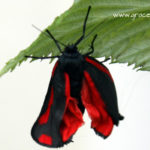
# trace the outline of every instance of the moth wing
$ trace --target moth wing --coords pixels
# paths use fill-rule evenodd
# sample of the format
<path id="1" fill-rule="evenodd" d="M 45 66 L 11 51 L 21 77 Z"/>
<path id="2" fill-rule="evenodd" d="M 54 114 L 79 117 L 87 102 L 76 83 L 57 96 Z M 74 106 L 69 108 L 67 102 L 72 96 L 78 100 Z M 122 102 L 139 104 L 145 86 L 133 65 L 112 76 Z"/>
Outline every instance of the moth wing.
<path id="1" fill-rule="evenodd" d="M 76 131 L 83 123 L 82 117 L 82 113 L 81 112 L 77 106 L 77 101 L 76 99 L 71 97 L 70 94 L 70 82 L 69 75 L 61 70 L 60 67 L 59 62 L 57 62 L 54 67 L 52 74 L 52 75 L 48 89 L 42 108 L 38 118 L 37 119 L 32 128 L 31 133 L 32 136 L 35 141 L 40 144 L 49 147 L 60 147 L 67 143 L 71 142 L 72 136 Z"/>
<path id="2" fill-rule="evenodd" d="M 123 119 L 123 117 L 119 114 L 118 107 L 116 92 L 114 82 L 110 73 L 108 69 L 104 65 L 93 58 L 91 57 L 85 57 L 84 71 L 84 75 L 81 92 L 81 97 L 83 104 L 87 110 L 88 113 L 92 121 L 91 127 L 93 128 L 96 133 L 104 138 L 108 137 L 111 133 L 113 128 L 113 124 L 118 125 L 119 121 Z"/>

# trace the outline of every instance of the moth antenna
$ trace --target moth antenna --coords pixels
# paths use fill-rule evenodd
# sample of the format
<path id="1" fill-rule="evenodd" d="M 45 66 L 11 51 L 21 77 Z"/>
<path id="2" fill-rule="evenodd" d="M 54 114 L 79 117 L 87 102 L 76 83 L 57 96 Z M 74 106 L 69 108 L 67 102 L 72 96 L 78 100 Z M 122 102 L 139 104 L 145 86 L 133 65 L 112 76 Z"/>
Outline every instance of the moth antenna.
<path id="1" fill-rule="evenodd" d="M 63 53 L 57 41 L 48 29 L 46 29 L 46 31 L 53 40 L 55 43 L 60 52 Z"/>
<path id="2" fill-rule="evenodd" d="M 45 35 L 50 38 L 52 38 L 48 35 L 50 34 L 47 34 L 40 29 L 36 26 L 32 24 L 32 28 L 33 27 L 37 30 Z M 67 46 L 63 43 L 57 40 L 56 41 L 65 47 Z"/>
<path id="3" fill-rule="evenodd" d="M 76 47 L 84 38 L 85 36 L 86 25 L 89 14 L 90 10 L 91 10 L 91 6 L 89 6 L 88 9 L 84 22 L 83 27 L 83 33 L 81 37 L 79 38 L 75 44 Z"/>

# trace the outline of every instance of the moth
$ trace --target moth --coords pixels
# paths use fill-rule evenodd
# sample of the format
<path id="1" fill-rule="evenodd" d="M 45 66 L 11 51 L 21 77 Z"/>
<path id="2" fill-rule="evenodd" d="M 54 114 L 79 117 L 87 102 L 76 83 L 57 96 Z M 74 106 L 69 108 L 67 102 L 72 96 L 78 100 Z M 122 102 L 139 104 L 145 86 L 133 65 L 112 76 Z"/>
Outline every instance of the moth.
<path id="1" fill-rule="evenodd" d="M 86 109 L 91 120 L 91 128 L 94 130 L 96 134 L 106 139 L 111 133 L 114 125 L 118 125 L 119 121 L 123 119 L 119 112 L 118 107 L 116 91 L 113 79 L 108 69 L 103 63 L 98 61 L 89 55 L 94 52 L 94 42 L 97 38 L 97 34 L 94 36 L 90 46 L 90 50 L 91 49 L 88 53 L 84 54 L 79 53 L 78 46 L 85 36 L 86 24 L 89 14 L 91 6 L 89 6 L 84 22 L 83 27 L 83 33 L 79 39 L 73 44 L 65 46 L 63 52 L 59 44 L 61 42 L 57 41 L 48 29 L 46 32 L 49 36 L 55 43 L 57 47 L 61 54 L 60 56 L 41 57 L 27 56 L 25 57 L 30 58 L 41 59 L 58 58 L 58 59 L 53 69 L 51 78 L 47 93 L 40 113 L 37 119 L 32 128 L 31 133 L 32 136 L 35 141 L 40 144 L 49 147 L 61 147 L 68 143 L 72 141 L 73 136 L 76 132 L 84 123 L 83 119 L 83 115 L 85 110 Z"/>

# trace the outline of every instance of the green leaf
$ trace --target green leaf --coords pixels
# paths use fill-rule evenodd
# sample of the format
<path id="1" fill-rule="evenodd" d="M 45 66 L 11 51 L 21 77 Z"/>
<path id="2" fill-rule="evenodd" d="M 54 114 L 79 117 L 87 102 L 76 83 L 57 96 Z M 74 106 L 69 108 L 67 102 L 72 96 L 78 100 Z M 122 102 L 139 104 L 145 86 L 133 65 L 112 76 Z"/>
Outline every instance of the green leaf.
<path id="1" fill-rule="evenodd" d="M 86 31 L 86 37 L 84 41 L 79 45 L 79 50 L 82 54 L 87 52 L 93 36 L 97 33 L 98 37 L 95 42 L 95 51 L 92 56 L 97 58 L 100 57 L 111 57 L 111 63 L 128 63 L 128 65 L 135 64 L 134 68 L 138 68 L 140 70 L 145 70 L 150 71 L 150 4 L 148 0 L 85 0 L 74 0 L 74 3 L 72 7 L 59 17 L 57 17 L 53 23 L 47 29 L 52 32 L 56 39 L 66 44 L 75 42 L 79 38 L 82 33 L 82 29 L 83 23 L 87 10 L 89 5 L 93 6 L 88 19 Z M 53 41 L 49 38 L 42 32 L 37 39 L 27 48 L 19 53 L 16 57 L 7 62 L 3 69 L 0 72 L 0 76 L 9 71 L 12 71 L 19 64 L 26 60 L 25 55 L 40 56 L 46 56 L 50 55 L 54 56 L 60 54 Z M 124 15 L 126 14 L 126 17 L 113 17 L 118 14 Z M 147 15 L 147 17 L 141 17 L 140 14 Z M 137 15 L 135 18 L 131 17 L 135 14 Z"/>

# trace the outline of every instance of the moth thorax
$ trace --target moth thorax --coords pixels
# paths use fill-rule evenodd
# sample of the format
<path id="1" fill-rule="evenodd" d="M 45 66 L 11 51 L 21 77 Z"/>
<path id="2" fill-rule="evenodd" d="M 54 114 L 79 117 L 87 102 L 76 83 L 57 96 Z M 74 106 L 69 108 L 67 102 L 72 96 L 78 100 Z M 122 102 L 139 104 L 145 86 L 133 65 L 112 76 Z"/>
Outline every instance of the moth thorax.
<path id="1" fill-rule="evenodd" d="M 65 52 L 69 53 L 73 53 L 77 52 L 77 47 L 74 45 L 69 45 L 65 48 Z"/>

